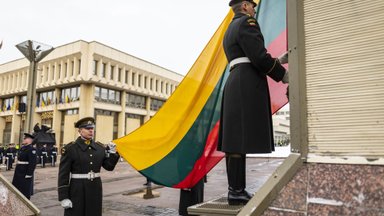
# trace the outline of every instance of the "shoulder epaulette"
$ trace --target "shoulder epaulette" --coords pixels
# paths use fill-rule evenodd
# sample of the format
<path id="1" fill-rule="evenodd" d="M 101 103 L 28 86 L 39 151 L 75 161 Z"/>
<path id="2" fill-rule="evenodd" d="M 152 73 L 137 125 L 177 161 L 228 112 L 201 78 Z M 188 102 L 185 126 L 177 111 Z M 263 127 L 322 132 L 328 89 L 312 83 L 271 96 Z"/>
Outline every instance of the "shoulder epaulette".
<path id="1" fill-rule="evenodd" d="M 65 155 L 65 154 L 68 149 L 69 148 L 76 142 L 71 141 L 73 142 L 71 142 L 67 144 L 61 148 L 61 155 Z"/>
<path id="2" fill-rule="evenodd" d="M 95 143 L 103 147 L 104 148 L 106 148 L 104 144 L 98 141 L 95 142 Z"/>

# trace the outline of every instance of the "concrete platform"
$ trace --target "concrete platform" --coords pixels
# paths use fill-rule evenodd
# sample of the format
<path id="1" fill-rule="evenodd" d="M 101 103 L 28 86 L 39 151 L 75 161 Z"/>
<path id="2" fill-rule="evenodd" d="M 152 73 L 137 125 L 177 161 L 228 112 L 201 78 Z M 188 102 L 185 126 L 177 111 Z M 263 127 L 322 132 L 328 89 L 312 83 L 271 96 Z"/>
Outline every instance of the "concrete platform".
<path id="1" fill-rule="evenodd" d="M 180 191 L 177 189 L 167 188 L 154 185 L 154 193 L 160 196 L 152 199 L 143 199 L 143 197 L 137 194 L 147 187 L 143 185 L 147 180 L 137 172 L 127 162 L 119 162 L 115 170 L 110 173 L 102 169 L 101 176 L 103 183 L 103 214 L 110 216 L 122 216 L 128 215 L 132 216 L 147 215 L 178 215 L 178 208 Z M 57 199 L 57 182 L 58 166 L 52 167 L 48 166 L 44 168 L 37 167 L 35 174 L 34 196 L 30 199 L 40 210 L 42 216 L 52 216 L 63 215 L 63 211 Z M 282 158 L 253 158 L 247 158 L 247 183 L 248 189 L 252 192 L 257 190 L 283 160 Z M 210 200 L 225 196 L 227 189 L 227 185 L 225 164 L 223 160 L 206 176 L 208 181 L 205 185 L 205 191 L 204 200 Z M 12 181 L 14 170 L 6 171 L 0 168 L 0 172 L 9 180 Z"/>

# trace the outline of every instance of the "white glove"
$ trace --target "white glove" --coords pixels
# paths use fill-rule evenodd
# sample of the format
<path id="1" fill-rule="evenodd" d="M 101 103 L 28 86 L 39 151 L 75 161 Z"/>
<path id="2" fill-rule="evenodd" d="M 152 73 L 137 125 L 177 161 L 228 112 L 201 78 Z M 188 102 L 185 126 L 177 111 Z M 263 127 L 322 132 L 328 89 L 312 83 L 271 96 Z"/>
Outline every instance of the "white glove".
<path id="1" fill-rule="evenodd" d="M 25 178 L 28 179 L 33 177 L 29 175 L 26 175 Z"/>
<path id="2" fill-rule="evenodd" d="M 285 53 L 278 57 L 278 59 L 280 63 L 280 64 L 284 64 L 288 63 L 288 52 L 285 52 Z"/>
<path id="3" fill-rule="evenodd" d="M 65 199 L 61 201 L 61 206 L 65 209 L 72 208 L 72 204 L 71 200 L 67 199 Z"/>
<path id="4" fill-rule="evenodd" d="M 108 146 L 109 148 L 109 153 L 116 153 L 116 144 L 112 142 L 109 142 Z"/>
<path id="5" fill-rule="evenodd" d="M 287 70 L 282 80 L 282 82 L 286 84 L 287 83 L 289 83 L 289 75 Z"/>

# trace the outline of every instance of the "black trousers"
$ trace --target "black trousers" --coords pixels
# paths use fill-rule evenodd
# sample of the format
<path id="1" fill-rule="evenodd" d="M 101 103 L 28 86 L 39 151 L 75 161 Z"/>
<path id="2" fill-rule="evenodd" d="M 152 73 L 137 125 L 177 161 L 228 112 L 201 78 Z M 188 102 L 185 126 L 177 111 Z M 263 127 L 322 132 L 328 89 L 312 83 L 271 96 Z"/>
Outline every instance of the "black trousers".
<path id="1" fill-rule="evenodd" d="M 235 191 L 239 192 L 244 190 L 246 186 L 246 155 L 244 154 L 234 154 L 226 153 L 226 163 L 227 173 L 228 185 L 229 185 L 228 189 L 231 191 Z"/>
<path id="2" fill-rule="evenodd" d="M 204 201 L 204 178 L 202 178 L 198 183 L 189 190 L 180 189 L 180 193 L 179 210 L 179 215 L 187 216 L 188 215 L 187 208 L 190 206 L 200 203 Z"/>

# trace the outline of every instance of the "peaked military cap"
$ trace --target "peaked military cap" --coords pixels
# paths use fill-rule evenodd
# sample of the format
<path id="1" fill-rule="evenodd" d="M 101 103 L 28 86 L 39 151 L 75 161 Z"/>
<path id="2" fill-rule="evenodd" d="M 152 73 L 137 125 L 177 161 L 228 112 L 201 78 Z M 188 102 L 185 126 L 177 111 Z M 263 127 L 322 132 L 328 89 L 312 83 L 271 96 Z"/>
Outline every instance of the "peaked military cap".
<path id="1" fill-rule="evenodd" d="M 232 0 L 229 2 L 229 6 L 233 6 L 235 4 L 240 3 L 244 1 L 246 1 L 252 3 L 254 6 L 255 7 L 258 5 L 252 0 Z"/>
<path id="2" fill-rule="evenodd" d="M 84 118 L 83 118 L 79 120 L 75 123 L 75 128 L 94 128 L 95 126 L 95 119 L 92 117 L 86 117 Z"/>
<path id="3" fill-rule="evenodd" d="M 34 139 L 36 137 L 33 135 L 28 133 L 24 133 L 24 138 L 30 138 Z"/>

